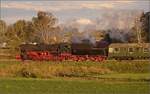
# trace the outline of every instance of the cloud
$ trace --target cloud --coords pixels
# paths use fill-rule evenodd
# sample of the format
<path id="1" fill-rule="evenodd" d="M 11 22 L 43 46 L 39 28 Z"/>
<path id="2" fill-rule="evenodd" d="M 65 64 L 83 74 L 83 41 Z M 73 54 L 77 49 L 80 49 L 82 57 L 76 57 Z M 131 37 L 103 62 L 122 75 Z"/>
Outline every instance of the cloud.
<path id="1" fill-rule="evenodd" d="M 21 2 L 17 1 L 11 1 L 7 2 L 9 1 L 5 2 L 4 1 L 1 3 L 1 7 L 4 8 L 14 8 L 18 9 L 31 10 L 37 11 L 41 10 L 46 11 L 59 11 L 71 9 L 80 9 L 84 8 L 95 9 L 100 9 L 107 8 L 111 9 L 113 8 L 117 8 L 117 5 L 127 3 L 131 3 L 134 1 L 91 1 L 93 2 L 89 1 L 63 1 L 65 2 L 58 1 L 60 2 L 56 1 L 58 2 L 52 1 L 21 1 L 23 2 L 19 1 Z"/>
<path id="2" fill-rule="evenodd" d="M 28 16 L 33 17 L 33 15 L 36 15 L 37 11 L 46 11 L 54 13 L 57 17 L 64 21 L 70 19 L 75 18 L 81 18 L 81 19 L 77 21 L 82 24 L 86 24 L 87 23 L 91 24 L 92 22 L 88 20 L 93 19 L 91 18 L 98 17 L 105 12 L 111 13 L 111 12 L 116 10 L 120 10 L 124 12 L 125 10 L 129 11 L 130 10 L 140 10 L 149 11 L 149 1 L 143 1 L 125 0 L 118 0 L 114 1 L 110 0 L 103 1 L 105 0 L 97 1 L 52 1 L 43 0 L 35 1 L 28 1 L 30 0 L 24 1 L 6 1 L 3 0 L 1 3 L 1 9 L 6 11 L 2 11 L 1 14 L 2 15 L 9 18 L 6 18 L 14 21 L 16 18 L 12 19 L 10 19 L 12 16 L 16 16 L 20 15 L 18 18 L 24 18 L 22 17 Z M 90 18 L 90 19 L 86 19 L 86 18 Z M 85 19 L 82 18 L 86 17 L 85 18 Z M 10 14 L 12 15 L 9 15 Z"/>
<path id="3" fill-rule="evenodd" d="M 114 2 L 119 3 L 133 3 L 137 1 L 131 0 L 121 0 L 119 1 L 119 0 Z"/>
<path id="4" fill-rule="evenodd" d="M 83 25 L 94 24 L 92 20 L 85 18 L 81 18 L 75 21 L 78 22 L 76 23 Z"/>
<path id="5" fill-rule="evenodd" d="M 18 9 L 31 10 L 37 11 L 41 10 L 45 10 L 47 7 L 48 9 L 48 7 L 34 4 L 30 2 L 10 2 L 8 3 L 2 3 L 1 6 L 3 8 L 13 8 Z"/>
<path id="6" fill-rule="evenodd" d="M 3 17 L 4 21 L 8 22 L 6 23 L 8 24 L 12 24 L 18 20 L 25 20 L 30 21 L 32 18 L 29 16 L 20 16 L 16 15 L 16 16 L 7 17 Z"/>
<path id="7" fill-rule="evenodd" d="M 80 9 L 84 7 L 80 4 L 81 3 L 76 2 L 72 4 L 72 2 L 68 2 L 66 1 L 65 3 L 63 2 L 46 1 L 25 1 L 21 2 L 17 1 L 19 2 L 15 1 L 11 1 L 7 2 L 2 2 L 1 7 L 2 8 L 10 8 L 21 9 L 28 10 L 41 11 L 39 10 L 46 11 L 59 11 L 66 10 L 70 9 L 68 10 L 75 9 Z"/>
<path id="8" fill-rule="evenodd" d="M 96 3 L 92 3 L 90 4 L 82 4 L 81 6 L 86 8 L 93 9 L 108 8 L 114 8 L 115 6 L 111 3 L 100 3 L 94 4 Z"/>

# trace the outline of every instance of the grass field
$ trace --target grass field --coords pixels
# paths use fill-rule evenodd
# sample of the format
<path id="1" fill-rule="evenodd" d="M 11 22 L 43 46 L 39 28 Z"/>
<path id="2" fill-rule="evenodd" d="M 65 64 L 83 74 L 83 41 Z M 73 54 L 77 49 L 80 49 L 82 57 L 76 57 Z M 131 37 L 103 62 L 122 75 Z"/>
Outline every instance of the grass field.
<path id="1" fill-rule="evenodd" d="M 0 79 L 0 94 L 150 94 L 150 90 L 149 92 L 150 87 L 150 83 L 146 82 L 117 82 L 107 81 L 91 80 L 67 79 L 61 78 L 63 79 L 49 79 L 45 80 L 39 79 L 30 79 L 18 78 L 16 79 Z"/>
<path id="2" fill-rule="evenodd" d="M 150 73 L 150 63 L 147 61 L 124 61 L 120 62 L 114 61 L 106 61 L 99 63 L 101 62 L 45 62 L 27 61 L 23 62 L 17 61 L 0 61 L 0 76 L 3 77 L 18 77 L 37 78 L 43 78 L 62 77 L 82 77 L 99 75 L 117 73 Z"/>
<path id="3" fill-rule="evenodd" d="M 0 94 L 150 94 L 150 62 L 148 61 L 120 61 L 122 62 L 114 61 L 105 61 L 100 63 L 96 62 L 37 62 L 29 61 L 23 62 L 12 60 L 11 61 L 7 60 L 1 60 L 0 63 Z"/>

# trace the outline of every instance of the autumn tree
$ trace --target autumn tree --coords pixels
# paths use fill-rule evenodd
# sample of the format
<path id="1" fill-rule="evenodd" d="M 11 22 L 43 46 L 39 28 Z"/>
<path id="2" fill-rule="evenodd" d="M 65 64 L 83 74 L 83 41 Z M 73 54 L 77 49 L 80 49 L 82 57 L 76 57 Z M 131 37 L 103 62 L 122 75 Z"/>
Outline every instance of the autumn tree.
<path id="1" fill-rule="evenodd" d="M 129 43 L 137 43 L 138 42 L 137 38 L 137 34 L 136 29 L 137 28 L 133 27 L 131 28 L 131 32 L 128 33 L 128 36 L 126 36 L 128 40 Z"/>
<path id="2" fill-rule="evenodd" d="M 10 24 L 7 29 L 7 32 L 5 34 L 7 38 L 7 42 L 9 47 L 13 50 L 15 51 L 15 50 L 20 44 L 30 42 L 31 40 L 32 34 L 32 30 L 30 29 L 31 27 L 31 22 L 28 22 L 24 20 L 19 20 L 13 24 Z"/>
<path id="3" fill-rule="evenodd" d="M 77 36 L 82 34 L 80 33 L 79 32 L 78 28 L 72 27 L 71 28 L 70 26 L 62 30 L 63 35 L 62 33 L 63 36 L 61 37 L 63 37 L 62 42 L 66 42 L 71 43 L 72 41 L 73 36 Z"/>
<path id="4" fill-rule="evenodd" d="M 57 20 L 55 16 L 51 13 L 40 11 L 37 13 L 37 17 L 33 17 L 32 22 L 33 27 L 34 31 L 34 35 L 39 42 L 41 43 L 50 44 L 58 42 L 59 38 L 59 34 L 58 33 L 60 30 L 58 26 L 56 26 L 56 24 Z"/>
<path id="5" fill-rule="evenodd" d="M 105 35 L 103 31 L 101 30 L 94 30 L 96 31 L 92 31 L 91 34 L 96 40 L 96 41 L 100 41 L 100 40 L 104 39 L 104 35 Z"/>
<path id="6" fill-rule="evenodd" d="M 6 38 L 5 34 L 7 29 L 7 27 L 6 23 L 2 20 L 0 20 L 0 43 L 6 42 Z"/>

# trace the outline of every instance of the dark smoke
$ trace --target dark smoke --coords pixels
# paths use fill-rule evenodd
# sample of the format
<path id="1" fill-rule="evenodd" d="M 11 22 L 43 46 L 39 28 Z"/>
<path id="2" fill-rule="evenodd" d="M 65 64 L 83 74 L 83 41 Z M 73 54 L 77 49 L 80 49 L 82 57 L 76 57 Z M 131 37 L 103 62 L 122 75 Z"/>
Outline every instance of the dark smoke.
<path id="1" fill-rule="evenodd" d="M 95 44 L 95 39 L 90 35 L 91 33 L 92 32 L 96 30 L 103 31 L 105 32 L 103 33 L 109 33 L 111 38 L 114 39 L 115 39 L 119 40 L 123 42 L 127 42 L 130 40 L 128 40 L 131 35 L 133 31 L 132 29 L 135 25 L 135 21 L 136 17 L 140 17 L 142 13 L 142 11 L 130 10 L 131 11 L 127 10 L 115 10 L 111 11 L 108 11 L 104 12 L 100 15 L 99 16 L 98 18 L 92 21 L 94 23 L 92 24 L 81 25 L 83 26 L 79 25 L 81 24 L 76 23 L 76 21 L 75 20 L 71 21 L 65 25 L 68 29 L 66 30 L 70 32 L 72 30 L 68 28 L 70 27 L 73 28 L 73 27 L 77 28 L 79 32 L 83 33 L 85 33 L 81 35 L 83 36 L 76 36 L 75 34 L 72 38 L 72 41 L 75 42 L 80 43 L 85 39 L 89 39 L 91 43 Z"/>
<path id="2" fill-rule="evenodd" d="M 95 38 L 89 34 L 87 33 L 82 33 L 83 35 L 78 36 L 80 35 L 75 35 L 71 38 L 72 40 L 71 39 L 72 43 L 78 43 L 89 42 L 89 43 L 94 45 L 96 42 Z"/>

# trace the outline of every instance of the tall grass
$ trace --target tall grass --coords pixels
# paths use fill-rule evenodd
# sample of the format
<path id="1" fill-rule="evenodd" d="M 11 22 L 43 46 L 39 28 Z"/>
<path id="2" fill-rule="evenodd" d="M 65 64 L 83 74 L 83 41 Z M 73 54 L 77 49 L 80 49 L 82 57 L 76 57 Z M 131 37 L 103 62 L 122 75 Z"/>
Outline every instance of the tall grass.
<path id="1" fill-rule="evenodd" d="M 14 64 L 10 66 L 6 67 L 0 69 L 0 76 L 7 77 L 11 76 L 12 77 L 24 77 L 43 78 L 60 77 L 66 77 L 64 76 L 71 77 L 79 77 L 91 75 L 98 74 L 102 74 L 111 73 L 111 71 L 109 69 L 100 67 L 101 66 L 96 67 L 98 66 L 89 66 L 91 67 L 85 66 L 65 66 L 60 64 L 58 65 L 53 65 L 41 63 L 27 63 L 23 64 Z"/>
<path id="2" fill-rule="evenodd" d="M 111 63 L 107 62 L 104 63 L 108 63 L 107 64 L 105 64 L 103 63 L 101 66 L 105 67 L 115 72 L 120 73 L 150 73 L 150 62 L 148 61 L 124 61 L 120 62 L 109 62 Z"/>
<path id="3" fill-rule="evenodd" d="M 38 78 L 42 78 L 61 77 L 85 77 L 93 75 L 100 75 L 114 73 L 150 73 L 150 62 L 146 61 L 124 61 L 120 62 L 114 61 L 106 61 L 99 63 L 101 62 L 68 62 L 70 61 L 62 62 L 43 62 L 37 61 L 39 62 L 33 61 L 20 62 L 12 61 L 0 61 L 0 77 L 27 77 Z"/>

